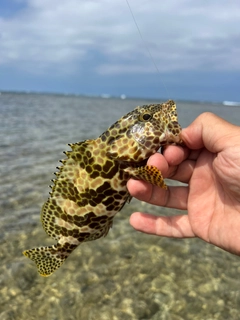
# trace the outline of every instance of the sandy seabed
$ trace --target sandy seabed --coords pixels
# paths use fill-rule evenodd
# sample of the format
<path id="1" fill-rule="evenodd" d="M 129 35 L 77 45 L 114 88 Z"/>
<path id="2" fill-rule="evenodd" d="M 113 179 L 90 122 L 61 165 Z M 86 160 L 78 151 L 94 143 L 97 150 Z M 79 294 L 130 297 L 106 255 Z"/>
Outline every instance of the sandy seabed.
<path id="1" fill-rule="evenodd" d="M 160 209 L 134 200 L 115 217 L 113 227 L 107 237 L 95 241 L 84 243 L 73 252 L 60 269 L 48 278 L 41 277 L 37 272 L 35 264 L 20 253 L 24 250 L 35 246 L 52 244 L 55 242 L 46 235 L 38 221 L 31 228 L 32 232 L 28 234 L 23 231 L 16 234 L 12 232 L 7 232 L 2 236 L 0 252 L 1 263 L 0 270 L 0 320 L 28 320 L 33 319 L 60 320 L 87 319 L 91 320 L 150 319 L 156 320 L 217 319 L 239 319 L 240 303 L 240 258 L 230 254 L 197 239 L 189 239 L 185 240 L 161 238 L 136 232 L 128 223 L 128 218 L 131 212 L 139 209 L 146 212 L 160 211 L 161 214 L 167 214 L 167 209 Z"/>

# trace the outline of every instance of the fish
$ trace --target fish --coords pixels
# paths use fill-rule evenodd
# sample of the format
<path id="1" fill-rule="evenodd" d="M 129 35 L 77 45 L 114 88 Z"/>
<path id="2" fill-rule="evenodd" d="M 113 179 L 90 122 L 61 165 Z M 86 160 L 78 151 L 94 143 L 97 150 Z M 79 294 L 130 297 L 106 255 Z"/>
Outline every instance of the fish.
<path id="1" fill-rule="evenodd" d="M 69 144 L 71 150 L 65 152 L 66 158 L 59 161 L 63 164 L 57 169 L 49 197 L 42 207 L 41 216 L 42 225 L 48 235 L 57 241 L 55 245 L 38 247 L 24 251 L 23 254 L 35 262 L 40 276 L 49 276 L 62 265 L 74 249 L 84 242 L 98 239 L 107 235 L 112 226 L 114 217 L 131 198 L 127 188 L 127 183 L 130 178 L 143 180 L 167 190 L 161 171 L 153 166 L 147 165 L 148 158 L 157 152 L 163 146 L 171 144 L 181 144 L 181 127 L 178 122 L 176 103 L 172 99 L 164 103 L 138 106 L 118 120 L 96 139 Z"/>

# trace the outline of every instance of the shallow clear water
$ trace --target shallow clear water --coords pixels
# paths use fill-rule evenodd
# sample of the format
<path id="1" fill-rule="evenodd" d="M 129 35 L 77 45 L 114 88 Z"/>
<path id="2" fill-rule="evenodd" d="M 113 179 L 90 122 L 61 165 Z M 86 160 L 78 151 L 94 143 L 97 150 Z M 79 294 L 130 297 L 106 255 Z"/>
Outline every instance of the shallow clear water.
<path id="1" fill-rule="evenodd" d="M 239 319 L 240 293 L 240 258 L 232 255 L 197 239 L 179 240 L 160 238 L 135 232 L 130 226 L 128 220 L 131 212 L 138 210 L 159 214 L 177 214 L 176 210 L 155 207 L 134 200 L 115 216 L 113 227 L 106 238 L 82 244 L 69 258 L 60 269 L 49 278 L 43 278 L 38 275 L 35 265 L 22 255 L 22 251 L 32 247 L 55 243 L 45 233 L 39 220 L 41 207 L 48 195 L 50 180 L 59 160 L 64 157 L 62 151 L 68 149 L 66 144 L 96 137 L 121 116 L 140 104 L 150 103 L 150 101 L 128 99 L 124 100 L 52 95 L 1 94 L 0 99 L 0 174 L 1 178 L 0 209 L 0 319 L 105 319 L 235 319 Z M 211 111 L 240 126 L 240 110 L 236 107 L 225 107 L 219 104 L 184 103 L 179 101 L 178 106 L 179 121 L 184 128 L 199 114 L 205 111 Z"/>

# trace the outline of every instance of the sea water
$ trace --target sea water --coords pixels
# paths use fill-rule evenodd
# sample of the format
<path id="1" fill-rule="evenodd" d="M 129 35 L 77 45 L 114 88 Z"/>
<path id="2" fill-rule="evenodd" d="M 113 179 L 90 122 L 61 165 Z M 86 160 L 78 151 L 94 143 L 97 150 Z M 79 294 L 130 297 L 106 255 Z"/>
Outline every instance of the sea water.
<path id="1" fill-rule="evenodd" d="M 240 293 L 240 258 L 197 239 L 168 239 L 140 233 L 132 229 L 128 221 L 132 211 L 142 211 L 161 215 L 180 214 L 178 210 L 155 207 L 133 199 L 114 219 L 113 227 L 105 238 L 83 244 L 75 250 L 61 268 L 48 278 L 44 278 L 38 275 L 35 264 L 22 255 L 23 250 L 38 246 L 55 244 L 55 241 L 46 235 L 40 223 L 40 215 L 41 207 L 48 197 L 50 180 L 54 178 L 55 167 L 59 165 L 58 160 L 65 157 L 61 152 L 69 149 L 67 144 L 97 137 L 119 118 L 138 105 L 163 102 L 140 99 L 121 99 L 58 95 L 4 93 L 0 95 L 0 263 L 0 320 L 15 319 L 19 320 L 40 319 L 62 320 L 81 319 L 101 320 L 117 319 L 172 319 L 176 320 L 185 319 L 239 319 Z M 220 103 L 186 102 L 177 102 L 179 122 L 183 127 L 188 126 L 201 112 L 210 111 L 235 124 L 240 125 L 240 108 L 231 106 L 224 106 Z"/>

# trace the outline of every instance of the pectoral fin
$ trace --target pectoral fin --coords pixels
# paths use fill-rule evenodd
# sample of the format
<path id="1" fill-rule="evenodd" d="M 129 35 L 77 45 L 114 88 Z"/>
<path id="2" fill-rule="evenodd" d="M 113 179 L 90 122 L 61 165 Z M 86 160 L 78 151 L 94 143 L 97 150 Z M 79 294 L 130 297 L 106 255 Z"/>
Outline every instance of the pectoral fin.
<path id="1" fill-rule="evenodd" d="M 160 187 L 164 189 L 167 189 L 167 187 L 164 181 L 161 171 L 157 168 L 153 166 L 145 165 L 147 166 L 138 167 L 136 168 L 130 167 L 124 170 L 127 171 L 130 175 L 131 173 L 132 177 L 138 179 L 146 181 L 152 184 Z"/>

